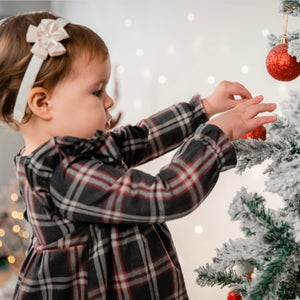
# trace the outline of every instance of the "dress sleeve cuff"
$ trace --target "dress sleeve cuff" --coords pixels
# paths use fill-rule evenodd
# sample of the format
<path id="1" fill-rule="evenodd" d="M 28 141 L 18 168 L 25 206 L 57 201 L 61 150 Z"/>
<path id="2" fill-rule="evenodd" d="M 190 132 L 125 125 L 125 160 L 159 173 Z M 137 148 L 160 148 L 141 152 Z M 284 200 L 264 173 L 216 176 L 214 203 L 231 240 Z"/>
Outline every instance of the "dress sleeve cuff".
<path id="1" fill-rule="evenodd" d="M 237 159 L 236 152 L 232 143 L 231 142 L 219 127 L 209 124 L 201 124 L 197 129 L 194 134 L 194 138 L 199 139 L 204 143 L 211 146 L 214 150 L 218 158 L 217 160 L 219 165 L 220 171 L 224 171 L 234 167 L 237 163 Z"/>
<path id="2" fill-rule="evenodd" d="M 208 121 L 209 119 L 205 110 L 202 100 L 201 96 L 199 94 L 195 94 L 197 95 L 193 96 L 189 103 L 192 108 L 192 110 L 194 114 L 194 119 L 197 126 Z"/>

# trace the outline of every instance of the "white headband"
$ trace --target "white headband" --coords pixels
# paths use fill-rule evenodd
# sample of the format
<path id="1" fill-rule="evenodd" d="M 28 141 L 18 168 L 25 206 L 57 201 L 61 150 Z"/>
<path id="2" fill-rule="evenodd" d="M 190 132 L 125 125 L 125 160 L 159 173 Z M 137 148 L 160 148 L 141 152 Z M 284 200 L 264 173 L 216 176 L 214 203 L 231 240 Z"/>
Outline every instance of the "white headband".
<path id="1" fill-rule="evenodd" d="M 64 28 L 69 22 L 64 19 L 60 18 L 55 20 L 51 19 L 42 19 L 38 27 L 31 25 L 28 28 L 26 37 L 26 41 L 34 44 L 31 50 L 33 54 L 25 73 L 17 96 L 13 113 L 13 119 L 21 122 L 24 116 L 26 108 L 28 95 L 35 81 L 43 62 L 49 56 L 59 56 L 65 53 L 67 49 L 59 42 L 70 37 Z"/>

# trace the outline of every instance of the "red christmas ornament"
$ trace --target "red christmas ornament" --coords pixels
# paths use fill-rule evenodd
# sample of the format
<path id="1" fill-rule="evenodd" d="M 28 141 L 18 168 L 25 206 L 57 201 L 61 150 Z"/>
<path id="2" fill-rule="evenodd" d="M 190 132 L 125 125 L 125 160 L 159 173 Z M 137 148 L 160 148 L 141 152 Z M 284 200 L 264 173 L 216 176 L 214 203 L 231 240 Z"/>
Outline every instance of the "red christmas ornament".
<path id="1" fill-rule="evenodd" d="M 242 300 L 242 297 L 237 293 L 233 291 L 230 291 L 227 296 L 227 300 Z"/>
<path id="2" fill-rule="evenodd" d="M 258 127 L 244 136 L 243 139 L 247 139 L 250 138 L 255 139 L 259 139 L 266 140 L 266 130 L 264 126 L 260 126 Z"/>
<path id="3" fill-rule="evenodd" d="M 288 54 L 288 43 L 283 43 L 278 45 L 271 49 L 267 56 L 266 61 L 266 66 L 267 70 L 272 77 L 278 80 L 283 81 L 290 81 L 296 78 L 300 75 L 300 63 L 297 62 L 296 58 Z"/>

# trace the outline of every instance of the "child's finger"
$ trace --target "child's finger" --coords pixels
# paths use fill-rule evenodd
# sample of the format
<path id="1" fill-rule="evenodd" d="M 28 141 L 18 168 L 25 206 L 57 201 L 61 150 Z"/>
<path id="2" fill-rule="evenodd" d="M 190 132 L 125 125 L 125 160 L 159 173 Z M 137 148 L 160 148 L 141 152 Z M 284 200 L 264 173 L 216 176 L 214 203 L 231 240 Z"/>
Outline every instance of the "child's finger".
<path id="1" fill-rule="evenodd" d="M 245 103 L 244 105 L 248 107 L 249 106 L 253 105 L 258 104 L 263 100 L 263 96 L 256 96 L 256 97 L 249 99 L 248 98 L 233 100 L 231 101 L 232 105 L 232 108 L 244 103 Z"/>
<path id="2" fill-rule="evenodd" d="M 243 99 L 251 99 L 252 97 L 252 96 L 249 90 L 245 88 L 242 84 L 236 82 L 232 82 L 234 83 L 231 83 L 230 88 L 227 90 L 233 95 L 237 95 L 241 97 Z"/>
<path id="3" fill-rule="evenodd" d="M 261 95 L 257 95 L 259 96 L 256 96 L 248 101 L 247 103 L 250 105 L 257 104 L 263 101 L 264 97 Z"/>
<path id="4" fill-rule="evenodd" d="M 244 100 L 239 100 L 240 102 L 238 103 L 244 103 L 244 109 L 246 106 L 246 108 L 257 105 L 258 104 L 262 102 L 264 98 L 262 95 L 260 95 L 253 98 Z"/>
<path id="5" fill-rule="evenodd" d="M 249 124 L 251 128 L 250 130 L 253 130 L 258 127 L 262 125 L 274 122 L 277 120 L 277 116 L 271 115 L 273 116 L 262 116 L 254 118 L 249 121 Z"/>
<path id="6" fill-rule="evenodd" d="M 247 110 L 247 114 L 251 119 L 260 113 L 267 112 L 272 112 L 276 109 L 277 105 L 274 103 L 258 103 L 260 104 L 253 105 L 248 107 Z"/>

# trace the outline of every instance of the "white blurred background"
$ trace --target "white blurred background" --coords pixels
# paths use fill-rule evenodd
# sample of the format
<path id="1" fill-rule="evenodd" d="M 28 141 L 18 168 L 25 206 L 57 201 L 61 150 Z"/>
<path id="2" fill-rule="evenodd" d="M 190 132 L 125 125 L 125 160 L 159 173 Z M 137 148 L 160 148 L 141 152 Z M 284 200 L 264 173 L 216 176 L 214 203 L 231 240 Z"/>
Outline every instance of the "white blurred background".
<path id="1" fill-rule="evenodd" d="M 279 11 L 279 0 L 184 0 L 78 0 L 76 1 L 0 1 L 0 12 L 1 16 L 36 10 L 48 10 L 66 18 L 73 23 L 79 23 L 90 27 L 100 35 L 109 47 L 112 63 L 117 70 L 120 98 L 113 113 L 123 112 L 120 124 L 133 123 L 159 110 L 179 101 L 188 101 L 194 94 L 199 93 L 204 97 L 209 95 L 221 80 L 238 81 L 245 85 L 253 95 L 263 94 L 267 102 L 281 102 L 286 98 L 290 89 L 299 87 L 299 79 L 286 83 L 277 81 L 269 76 L 264 65 L 269 48 L 266 36 L 269 33 L 282 34 L 282 17 Z M 250 190 L 262 193 L 266 196 L 270 207 L 278 207 L 281 203 L 275 196 L 264 192 L 263 165 L 252 169 L 240 176 L 232 170 L 222 174 L 215 188 L 199 209 L 188 216 L 169 223 L 184 272 L 187 288 L 191 299 L 227 299 L 228 288 L 201 287 L 196 284 L 196 275 L 194 271 L 197 267 L 211 261 L 219 247 L 230 238 L 241 236 L 239 225 L 231 222 L 227 212 L 230 202 L 241 186 L 245 186 Z M 1 154 L 0 159 L 0 188 L 8 184 L 9 180 L 14 177 L 13 158 L 23 143 L 21 135 L 4 127 L 0 127 Z M 153 174 L 170 160 L 170 154 L 141 167 L 145 171 Z M 297 18 L 289 17 L 288 31 L 297 30 L 298 22 Z M 113 83 L 108 87 L 113 95 Z"/>

